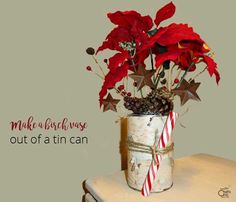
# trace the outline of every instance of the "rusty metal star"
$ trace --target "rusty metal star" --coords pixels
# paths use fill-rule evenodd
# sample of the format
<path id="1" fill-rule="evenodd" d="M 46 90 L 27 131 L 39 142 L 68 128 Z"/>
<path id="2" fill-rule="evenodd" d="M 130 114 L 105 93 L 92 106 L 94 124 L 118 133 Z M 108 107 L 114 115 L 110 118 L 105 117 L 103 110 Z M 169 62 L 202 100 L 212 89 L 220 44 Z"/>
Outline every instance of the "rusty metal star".
<path id="1" fill-rule="evenodd" d="M 115 99 L 113 98 L 110 93 L 109 93 L 107 97 L 106 98 L 102 100 L 102 103 L 104 107 L 103 108 L 103 112 L 105 112 L 109 110 L 111 110 L 117 112 L 117 110 L 116 106 L 119 102 L 121 100 Z"/>
<path id="2" fill-rule="evenodd" d="M 137 87 L 138 91 L 142 89 L 145 85 L 150 87 L 151 88 L 155 87 L 154 86 L 152 79 L 152 77 L 155 73 L 155 71 L 153 70 L 147 70 L 141 65 L 139 65 L 137 69 L 134 73 L 130 74 L 129 77 L 133 79 L 137 84 Z"/>
<path id="3" fill-rule="evenodd" d="M 200 101 L 200 98 L 196 92 L 201 83 L 195 83 L 195 82 L 193 79 L 190 83 L 188 82 L 184 79 L 181 83 L 181 85 L 177 88 L 171 91 L 174 93 L 174 94 L 179 96 L 181 101 L 181 105 L 184 105 L 187 101 L 191 99 L 193 100 Z"/>

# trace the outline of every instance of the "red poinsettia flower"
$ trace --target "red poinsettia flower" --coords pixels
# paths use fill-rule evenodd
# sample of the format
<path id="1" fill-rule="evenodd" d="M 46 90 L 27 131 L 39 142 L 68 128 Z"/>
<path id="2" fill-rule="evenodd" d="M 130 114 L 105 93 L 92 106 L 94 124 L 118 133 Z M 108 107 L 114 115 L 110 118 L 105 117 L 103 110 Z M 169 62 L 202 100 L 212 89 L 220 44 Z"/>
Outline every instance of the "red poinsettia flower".
<path id="1" fill-rule="evenodd" d="M 129 70 L 133 71 L 138 64 L 142 64 L 145 68 L 144 60 L 149 56 L 150 50 L 155 56 L 155 65 L 157 69 L 166 61 L 172 61 L 178 65 L 183 70 L 194 71 L 196 68 L 196 64 L 199 60 L 206 63 L 210 76 L 215 75 L 217 83 L 219 82 L 220 78 L 219 72 L 217 70 L 217 66 L 213 59 L 206 54 L 210 51 L 206 46 L 205 43 L 198 34 L 193 31 L 193 29 L 186 24 L 179 24 L 173 23 L 165 27 L 159 27 L 161 22 L 173 16 L 175 12 L 175 5 L 171 2 L 157 11 L 155 20 L 154 21 L 156 28 L 152 30 L 153 24 L 152 19 L 148 16 L 143 16 L 135 11 L 118 11 L 114 13 L 108 13 L 107 15 L 111 22 L 117 26 L 107 35 L 106 39 L 100 47 L 98 48 L 97 53 L 105 49 L 115 50 L 119 51 L 109 59 L 107 64 L 109 71 L 105 78 L 102 88 L 99 94 L 100 98 L 100 106 L 102 103 L 103 98 L 106 94 L 108 89 L 113 88 L 117 82 L 121 81 L 127 75 Z"/>
<path id="2" fill-rule="evenodd" d="M 122 47 L 121 49 L 120 44 L 122 42 L 133 42 L 137 45 L 139 46 L 139 44 L 147 39 L 147 31 L 151 29 L 153 25 L 153 24 L 152 20 L 150 16 L 141 16 L 138 12 L 134 11 L 118 11 L 114 13 L 108 13 L 107 15 L 110 20 L 113 24 L 117 25 L 117 27 L 112 30 L 108 35 L 102 45 L 98 48 L 97 52 L 101 51 L 105 49 L 115 50 L 122 51 Z"/>
<path id="3" fill-rule="evenodd" d="M 141 52 L 151 48 L 156 55 L 155 60 L 155 65 L 157 69 L 166 61 L 172 61 L 179 65 L 180 68 L 184 70 L 193 71 L 196 69 L 196 62 L 200 59 L 208 65 L 208 71 L 211 77 L 214 74 L 216 78 L 216 82 L 218 83 L 220 79 L 219 73 L 218 72 L 216 63 L 211 62 L 206 54 L 211 50 L 206 47 L 206 43 L 202 40 L 198 34 L 193 31 L 193 29 L 186 24 L 177 24 L 173 23 L 166 27 L 162 27 L 158 29 L 157 33 L 150 38 L 148 42 L 144 45 L 140 51 Z M 157 47 L 163 48 L 161 49 Z"/>
<path id="4" fill-rule="evenodd" d="M 137 64 L 144 64 L 144 60 L 148 57 L 149 53 L 148 49 L 140 52 L 140 49 L 149 41 L 149 37 L 147 33 L 152 27 L 154 25 L 150 16 L 142 16 L 135 11 L 118 11 L 114 13 L 108 13 L 108 17 L 113 24 L 118 25 L 108 35 L 102 45 L 98 48 L 97 53 L 105 49 L 116 50 L 120 52 L 116 54 L 109 59 L 108 67 L 110 71 L 106 76 L 101 90 L 99 94 L 100 96 L 100 106 L 103 98 L 106 94 L 108 89 L 111 88 L 124 77 L 128 75 L 128 70 L 133 70 Z M 159 9 L 156 14 L 155 23 L 157 26 L 163 21 L 173 16 L 175 12 L 175 7 L 172 2 Z M 134 45 L 133 54 L 128 48 L 122 47 L 122 43 L 130 43 Z M 139 52 L 139 54 L 136 53 Z"/>
<path id="5" fill-rule="evenodd" d="M 106 94 L 108 89 L 113 88 L 117 82 L 118 82 L 128 74 L 128 70 L 133 70 L 137 59 L 137 55 L 135 54 L 140 48 L 148 39 L 147 31 L 151 29 L 153 25 L 152 20 L 149 16 L 142 16 L 135 11 L 126 11 L 124 12 L 118 11 L 114 13 L 108 13 L 108 17 L 112 23 L 118 26 L 112 30 L 108 35 L 102 45 L 98 48 L 97 53 L 105 49 L 115 50 L 119 52 L 112 56 L 109 60 L 108 65 L 109 71 L 105 78 L 102 88 L 99 94 L 100 100 L 100 106 L 102 103 L 102 99 Z M 145 52 L 143 55 L 147 55 L 149 53 Z"/>
<path id="6" fill-rule="evenodd" d="M 172 61 L 176 64 L 183 70 L 191 71 L 195 71 L 196 67 L 196 63 L 203 62 L 207 65 L 207 69 L 211 78 L 214 74 L 216 79 L 217 84 L 219 83 L 220 77 L 219 73 L 217 69 L 217 65 L 212 58 L 207 55 L 208 54 L 210 50 L 205 43 L 197 41 L 182 41 L 182 43 L 179 43 L 175 45 L 167 46 L 166 48 L 166 52 L 157 54 L 155 59 L 156 61 L 156 67 L 160 67 L 160 65 L 167 61 L 167 60 Z"/>
<path id="7" fill-rule="evenodd" d="M 156 58 L 156 67 L 158 68 L 167 60 L 173 61 L 177 65 L 183 70 L 194 71 L 196 68 L 196 63 L 198 62 L 200 54 L 202 55 L 205 52 L 209 52 L 209 50 L 208 49 L 204 49 L 202 44 L 197 41 L 183 41 L 180 43 L 178 43 L 174 45 L 170 45 L 165 47 L 165 52 L 163 53 L 157 53 Z"/>
<path id="8" fill-rule="evenodd" d="M 200 37 L 200 36 L 193 31 L 193 29 L 186 24 L 177 24 L 173 23 L 168 26 L 159 28 L 156 34 L 151 37 L 150 38 L 148 42 L 144 45 L 140 51 L 141 52 L 151 48 L 155 50 L 157 45 L 164 47 L 170 46 L 172 45 L 176 45 L 180 42 L 185 41 L 196 41 L 200 43 L 204 43 L 204 42 Z M 158 51 L 155 53 L 158 54 Z"/>
<path id="9" fill-rule="evenodd" d="M 166 5 L 159 10 L 157 11 L 155 20 L 154 21 L 157 27 L 151 35 L 147 43 L 146 42 L 138 53 L 138 55 L 143 56 L 138 58 L 141 59 L 137 62 L 140 62 L 146 59 L 145 56 L 148 57 L 148 55 L 144 54 L 147 50 L 152 49 L 152 52 L 157 56 L 161 53 L 163 53 L 163 48 L 160 52 L 156 47 L 159 46 L 164 47 L 165 50 L 167 46 L 170 46 L 175 45 L 179 42 L 185 40 L 195 40 L 201 43 L 202 41 L 199 35 L 193 32 L 193 29 L 186 24 L 177 24 L 173 23 L 166 27 L 162 27 L 158 28 L 161 22 L 173 16 L 175 12 L 175 7 L 174 5 L 171 1 L 170 3 Z M 163 58 L 165 56 L 171 60 L 172 59 L 176 57 L 180 54 L 180 52 L 175 50 L 170 53 L 172 54 L 165 54 L 160 57 Z M 157 68 L 163 63 L 159 64 L 157 60 L 156 63 Z"/>

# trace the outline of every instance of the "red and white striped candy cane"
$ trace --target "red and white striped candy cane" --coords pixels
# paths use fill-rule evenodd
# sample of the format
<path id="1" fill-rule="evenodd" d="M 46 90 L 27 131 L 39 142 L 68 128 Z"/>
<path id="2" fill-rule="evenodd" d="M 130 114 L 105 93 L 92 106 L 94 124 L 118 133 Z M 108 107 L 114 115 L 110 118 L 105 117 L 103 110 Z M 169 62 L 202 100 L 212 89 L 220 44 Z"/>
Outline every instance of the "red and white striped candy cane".
<path id="1" fill-rule="evenodd" d="M 141 191 L 142 195 L 146 197 L 147 196 L 150 194 L 152 188 L 153 182 L 155 179 L 157 175 L 157 170 L 158 172 L 160 161 L 162 160 L 162 156 L 157 154 L 152 161 L 150 166 L 146 177 Z M 174 112 L 170 112 L 165 123 L 163 130 L 163 132 L 159 140 L 158 147 L 160 149 L 161 149 L 165 148 L 168 144 L 171 138 L 171 133 L 173 129 L 176 122 L 176 120 L 178 116 L 178 114 Z"/>

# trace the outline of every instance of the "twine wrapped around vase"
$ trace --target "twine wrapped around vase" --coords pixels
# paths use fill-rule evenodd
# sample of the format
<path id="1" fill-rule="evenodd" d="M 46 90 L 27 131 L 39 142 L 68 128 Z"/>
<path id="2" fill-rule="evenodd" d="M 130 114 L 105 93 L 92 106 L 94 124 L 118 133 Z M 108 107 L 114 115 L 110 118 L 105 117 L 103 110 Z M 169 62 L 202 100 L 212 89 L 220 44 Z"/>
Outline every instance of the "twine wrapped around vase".
<path id="1" fill-rule="evenodd" d="M 173 142 L 168 145 L 164 148 L 158 148 L 158 145 L 154 145 L 152 146 L 137 142 L 135 142 L 131 140 L 128 139 L 127 142 L 127 148 L 129 151 L 145 153 L 152 154 L 152 158 L 155 162 L 156 160 L 155 156 L 158 155 L 156 154 L 162 155 L 166 154 L 173 150 L 174 148 L 174 144 Z M 157 162 L 156 163 L 157 165 Z"/>

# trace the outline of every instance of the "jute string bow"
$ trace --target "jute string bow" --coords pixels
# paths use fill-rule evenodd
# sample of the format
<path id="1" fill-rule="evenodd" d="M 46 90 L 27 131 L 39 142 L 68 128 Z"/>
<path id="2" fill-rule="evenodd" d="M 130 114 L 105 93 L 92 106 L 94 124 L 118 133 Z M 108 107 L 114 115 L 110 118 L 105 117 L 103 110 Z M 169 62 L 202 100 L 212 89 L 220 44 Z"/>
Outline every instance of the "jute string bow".
<path id="1" fill-rule="evenodd" d="M 167 145 L 166 146 L 165 148 L 161 148 L 161 149 L 155 144 L 152 146 L 137 142 L 131 141 L 133 140 L 128 139 L 127 142 L 127 146 L 129 151 L 139 152 L 144 153 L 152 154 L 152 158 L 155 162 L 157 164 L 155 156 L 158 154 L 161 155 L 167 154 L 168 152 L 172 151 L 174 147 L 174 143 L 173 142 Z"/>

